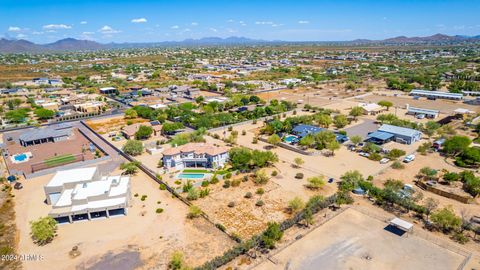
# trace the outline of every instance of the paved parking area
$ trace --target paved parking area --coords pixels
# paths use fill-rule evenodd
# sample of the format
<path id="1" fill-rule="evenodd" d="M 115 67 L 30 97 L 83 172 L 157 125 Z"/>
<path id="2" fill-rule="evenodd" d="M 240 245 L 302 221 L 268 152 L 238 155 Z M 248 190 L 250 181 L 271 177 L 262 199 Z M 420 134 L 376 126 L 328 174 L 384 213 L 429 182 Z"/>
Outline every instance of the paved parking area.
<path id="1" fill-rule="evenodd" d="M 378 125 L 376 124 L 374 120 L 368 119 L 361 119 L 360 121 L 359 119 L 359 124 L 346 128 L 345 130 L 350 137 L 356 135 L 360 136 L 365 139 L 366 138 L 368 133 L 371 132 L 375 131 L 378 129 Z"/>

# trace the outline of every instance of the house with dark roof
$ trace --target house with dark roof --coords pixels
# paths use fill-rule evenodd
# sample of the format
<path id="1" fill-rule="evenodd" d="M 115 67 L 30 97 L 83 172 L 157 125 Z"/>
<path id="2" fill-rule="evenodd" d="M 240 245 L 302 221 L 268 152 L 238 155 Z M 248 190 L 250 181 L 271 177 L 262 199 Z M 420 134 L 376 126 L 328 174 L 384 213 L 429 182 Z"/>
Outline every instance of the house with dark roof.
<path id="1" fill-rule="evenodd" d="M 72 129 L 69 127 L 59 127 L 55 128 L 47 127 L 48 128 L 34 129 L 30 130 L 20 134 L 19 139 L 19 143 L 24 147 L 32 145 L 41 144 L 51 142 L 56 142 L 66 140 L 72 135 Z"/>

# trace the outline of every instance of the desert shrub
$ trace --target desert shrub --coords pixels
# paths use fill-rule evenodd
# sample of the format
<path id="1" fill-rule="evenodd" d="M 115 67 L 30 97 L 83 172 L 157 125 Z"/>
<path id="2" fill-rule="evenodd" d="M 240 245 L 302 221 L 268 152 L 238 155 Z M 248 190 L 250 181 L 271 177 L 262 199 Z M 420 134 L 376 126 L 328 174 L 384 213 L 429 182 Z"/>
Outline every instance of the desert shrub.
<path id="1" fill-rule="evenodd" d="M 209 195 L 210 191 L 208 188 L 206 188 L 199 191 L 201 192 L 199 194 L 200 198 L 203 198 Z"/>
<path id="2" fill-rule="evenodd" d="M 201 186 L 204 187 L 208 187 L 210 183 L 209 182 L 208 180 L 204 180 L 203 182 L 202 180 Z"/>
<path id="3" fill-rule="evenodd" d="M 275 169 L 273 172 L 272 170 L 271 176 L 274 177 L 278 175 L 278 173 Z"/>
<path id="4" fill-rule="evenodd" d="M 233 129 L 232 125 L 231 127 L 230 125 L 228 128 L 228 131 L 230 131 L 230 133 Z"/>
<path id="5" fill-rule="evenodd" d="M 216 222 L 215 226 L 222 231 L 224 231 L 225 233 L 226 229 L 225 226 L 223 224 L 217 223 Z"/>
<path id="6" fill-rule="evenodd" d="M 462 233 L 460 232 L 456 232 L 458 233 L 455 233 L 452 237 L 453 240 L 461 244 L 467 244 L 465 243 L 469 242 L 469 238 Z"/>
<path id="7" fill-rule="evenodd" d="M 138 197 L 139 195 L 140 194 L 136 193 L 135 192 L 134 197 Z"/>
<path id="8" fill-rule="evenodd" d="M 401 169 L 405 168 L 404 164 L 403 164 L 399 161 L 394 161 L 391 166 L 394 169 Z"/>
<path id="9" fill-rule="evenodd" d="M 337 191 L 336 201 L 335 201 L 338 205 L 347 204 L 352 204 L 354 201 L 349 192 L 345 191 L 339 191 L 338 193 Z"/>
<path id="10" fill-rule="evenodd" d="M 165 184 L 160 184 L 159 187 L 160 190 L 166 190 L 166 188 Z"/>
<path id="11" fill-rule="evenodd" d="M 246 175 L 245 174 L 242 178 L 243 183 L 244 182 L 247 182 L 248 180 L 248 176 Z"/>
<path id="12" fill-rule="evenodd" d="M 145 201 L 146 200 L 148 196 L 146 195 L 142 195 L 141 200 L 141 201 Z"/>
<path id="13" fill-rule="evenodd" d="M 52 241 L 56 234 L 57 227 L 57 223 L 56 220 L 51 217 L 44 217 L 32 222 L 30 222 L 31 232 L 31 236 L 34 242 L 39 245 L 44 245 Z"/>
<path id="14" fill-rule="evenodd" d="M 215 184 L 219 183 L 219 181 L 216 175 L 214 175 L 210 180 L 210 184 Z"/>
<path id="15" fill-rule="evenodd" d="M 303 173 L 296 173 L 295 178 L 298 179 L 303 179 L 304 175 Z"/>
<path id="16" fill-rule="evenodd" d="M 188 192 L 186 199 L 190 201 L 197 200 L 199 197 L 200 196 L 198 190 L 195 188 L 191 188 Z"/>
<path id="17" fill-rule="evenodd" d="M 229 188 L 231 184 L 230 180 L 225 180 L 223 186 L 223 188 Z"/>
<path id="18" fill-rule="evenodd" d="M 240 179 L 236 179 L 231 181 L 231 186 L 234 187 L 238 187 L 240 185 L 241 181 Z"/>
<path id="19" fill-rule="evenodd" d="M 227 206 L 231 208 L 233 208 L 235 205 L 236 204 L 232 201 L 233 202 L 229 202 Z"/>
<path id="20" fill-rule="evenodd" d="M 182 191 L 185 192 L 189 192 L 193 187 L 192 181 L 188 180 L 187 183 L 184 184 L 182 188 Z"/>
<path id="21" fill-rule="evenodd" d="M 244 136 L 246 135 L 246 131 L 244 130 L 243 129 L 241 135 Z"/>
<path id="22" fill-rule="evenodd" d="M 260 207 L 264 205 L 264 202 L 262 200 L 258 200 L 255 205 L 258 207 Z"/>
<path id="23" fill-rule="evenodd" d="M 380 161 L 382 159 L 382 155 L 381 155 L 378 153 L 371 153 L 369 157 L 367 157 L 371 160 L 376 161 Z"/>
<path id="24" fill-rule="evenodd" d="M 157 208 L 156 211 L 157 214 L 163 213 L 164 211 L 165 210 L 161 208 Z"/>
<path id="25" fill-rule="evenodd" d="M 226 179 L 230 179 L 232 177 L 232 173 L 228 172 L 229 173 L 225 174 L 224 178 Z"/>
<path id="26" fill-rule="evenodd" d="M 187 215 L 188 218 L 192 219 L 198 217 L 202 214 L 202 210 L 197 206 L 193 205 L 189 207 L 189 213 Z"/>
<path id="27" fill-rule="evenodd" d="M 256 137 L 255 136 L 252 140 L 252 144 L 257 144 L 258 142 L 258 138 Z"/>
<path id="28" fill-rule="evenodd" d="M 174 270 L 180 270 L 185 269 L 184 257 L 182 253 L 179 251 L 177 251 L 173 253 L 168 265 L 168 268 Z"/>
<path id="29" fill-rule="evenodd" d="M 256 190 L 256 194 L 261 195 L 265 193 L 263 192 L 265 192 L 263 188 L 259 188 Z"/>
<path id="30" fill-rule="evenodd" d="M 392 149 L 392 151 L 391 149 L 387 155 L 388 158 L 394 160 L 406 154 L 407 153 L 403 150 L 399 149 Z"/>
<path id="31" fill-rule="evenodd" d="M 282 237 L 283 236 L 283 232 L 281 229 L 280 225 L 278 223 L 272 222 L 274 223 L 268 223 L 268 227 L 267 228 L 264 232 L 261 237 L 261 245 L 266 248 L 271 249 L 275 248 L 275 243 L 279 241 Z"/>
<path id="32" fill-rule="evenodd" d="M 244 196 L 244 197 L 250 199 L 248 198 L 252 198 L 252 196 L 253 196 L 251 192 L 247 192 Z"/>
<path id="33" fill-rule="evenodd" d="M 253 180 L 255 184 L 260 185 L 266 184 L 268 182 L 269 178 L 264 171 L 260 170 L 256 172 L 254 177 Z"/>

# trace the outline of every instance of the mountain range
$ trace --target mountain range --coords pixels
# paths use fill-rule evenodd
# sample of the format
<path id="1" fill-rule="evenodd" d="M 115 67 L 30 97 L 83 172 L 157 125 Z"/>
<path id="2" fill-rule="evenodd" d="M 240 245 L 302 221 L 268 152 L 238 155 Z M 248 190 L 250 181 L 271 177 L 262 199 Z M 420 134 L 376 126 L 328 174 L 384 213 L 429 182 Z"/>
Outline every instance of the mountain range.
<path id="1" fill-rule="evenodd" d="M 380 45 L 427 44 L 463 43 L 480 42 L 480 35 L 474 36 L 466 36 L 458 35 L 452 36 L 441 34 L 435 34 L 435 35 L 423 37 L 411 37 L 401 36 L 380 40 L 359 39 L 350 41 L 341 41 L 323 42 L 309 41 L 299 42 L 259 40 L 242 37 L 230 37 L 226 38 L 212 37 L 207 37 L 199 39 L 186 39 L 182 41 L 171 41 L 144 43 L 114 43 L 102 44 L 94 41 L 69 38 L 64 39 L 48 44 L 37 44 L 23 39 L 15 40 L 2 38 L 0 41 L 0 53 L 38 53 L 64 51 L 84 51 L 121 48 L 140 48 L 186 46 L 223 46 L 246 45 L 261 45 L 284 44 L 332 44 L 355 45 L 371 45 L 375 44 Z"/>

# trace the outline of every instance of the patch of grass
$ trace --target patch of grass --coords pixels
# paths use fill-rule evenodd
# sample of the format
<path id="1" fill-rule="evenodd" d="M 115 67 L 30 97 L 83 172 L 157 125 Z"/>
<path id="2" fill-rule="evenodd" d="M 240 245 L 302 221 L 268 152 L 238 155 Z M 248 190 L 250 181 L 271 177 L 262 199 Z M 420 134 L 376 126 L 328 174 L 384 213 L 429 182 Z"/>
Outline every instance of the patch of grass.
<path id="1" fill-rule="evenodd" d="M 48 166 L 56 166 L 61 165 L 67 163 L 71 163 L 69 162 L 75 161 L 75 156 L 74 156 L 71 154 L 65 154 L 67 155 L 62 155 L 51 158 L 44 160 L 44 163 Z"/>
<path id="2" fill-rule="evenodd" d="M 209 173 L 209 171 L 205 169 L 185 169 L 184 168 L 183 173 Z"/>

